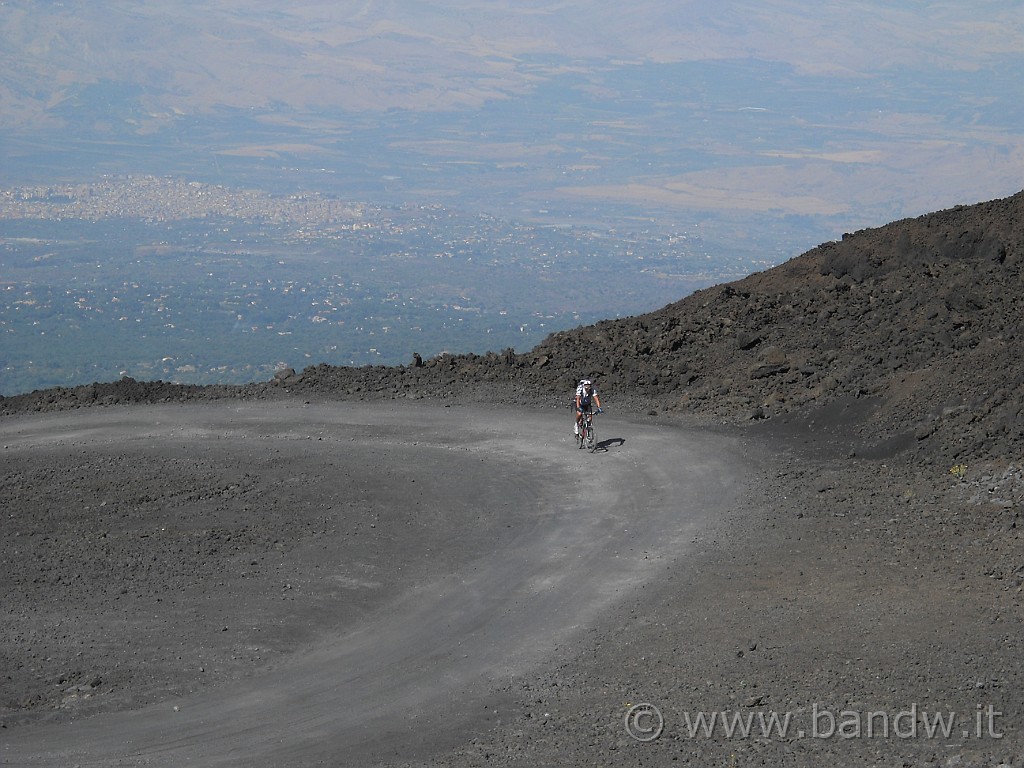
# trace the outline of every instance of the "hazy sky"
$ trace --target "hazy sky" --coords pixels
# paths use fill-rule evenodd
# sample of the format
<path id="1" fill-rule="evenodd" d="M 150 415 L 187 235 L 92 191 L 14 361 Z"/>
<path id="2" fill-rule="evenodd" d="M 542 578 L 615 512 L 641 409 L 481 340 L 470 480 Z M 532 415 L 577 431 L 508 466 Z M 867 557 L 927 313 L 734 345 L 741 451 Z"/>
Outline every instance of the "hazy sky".
<path id="1" fill-rule="evenodd" d="M 292 181 L 358 197 L 385 195 L 526 213 L 544 210 L 649 209 L 654 217 L 744 214 L 805 216 L 838 227 L 874 224 L 947 206 L 1009 195 L 1024 187 L 1024 10 L 1020 2 L 795 2 L 780 0 L 493 1 L 426 2 L 419 0 L 294 2 L 175 0 L 136 2 L 6 0 L 0 7 L 0 180 L 7 183 L 110 172 L 208 174 L 213 167 L 227 179 L 260 179 L 245 168 L 288 170 Z"/>

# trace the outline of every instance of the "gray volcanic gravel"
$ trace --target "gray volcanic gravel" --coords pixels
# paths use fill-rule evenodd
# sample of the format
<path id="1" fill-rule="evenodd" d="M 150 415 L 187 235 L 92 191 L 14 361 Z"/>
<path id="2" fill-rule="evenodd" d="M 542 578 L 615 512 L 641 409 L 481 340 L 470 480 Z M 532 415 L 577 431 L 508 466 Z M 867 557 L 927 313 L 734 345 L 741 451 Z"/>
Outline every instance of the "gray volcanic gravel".
<path id="1" fill-rule="evenodd" d="M 511 715 L 509 685 L 577 646 L 608 610 L 691 549 L 695 533 L 736 495 L 746 470 L 734 438 L 693 434 L 665 425 L 602 419 L 602 447 L 595 453 L 574 448 L 567 411 L 368 404 L 253 403 L 97 409 L 4 421 L 1 431 L 8 471 L 3 487 L 6 516 L 2 555 L 13 586 L 4 597 L 3 643 L 8 680 L 2 754 L 11 764 L 367 765 L 392 755 L 420 756 L 459 744 L 466 728 L 481 732 Z M 676 477 L 677 462 L 693 471 Z"/>
<path id="2" fill-rule="evenodd" d="M 657 312 L 558 333 L 531 351 L 442 356 L 397 367 L 285 369 L 270 382 L 229 388 L 124 380 L 1 398 L 0 557 L 5 588 L 0 601 L 0 761 L 13 765 L 426 765 L 1024 766 L 1021 512 L 1024 502 L 1023 193 L 847 235 L 764 273 L 694 294 Z M 577 377 L 592 375 L 610 412 L 598 423 L 603 450 L 593 456 L 572 448 L 566 400 Z M 334 649 L 358 650 L 346 679 Z"/>
<path id="3" fill-rule="evenodd" d="M 5 693 L 2 740 L 6 764 L 437 765 L 822 765 L 1021 765 L 1021 555 L 1017 524 L 1024 483 L 1017 468 L 972 479 L 945 472 L 923 477 L 890 460 L 849 458 L 851 439 L 774 424 L 748 431 L 705 425 L 679 429 L 642 414 L 605 423 L 603 452 L 592 455 L 571 447 L 567 411 L 502 410 L 488 434 L 491 408 L 279 404 L 97 409 L 4 422 L 4 567 L 12 585 L 3 595 Z M 222 716 L 226 733 L 246 719 L 227 704 L 296 681 L 311 687 L 302 663 L 354 628 L 379 626 L 382 607 L 399 605 L 415 586 L 486 571 L 499 552 L 515 552 L 557 500 L 622 463 L 655 479 L 648 500 L 708 472 L 704 452 L 723 439 L 735 456 L 720 491 L 661 500 L 693 521 L 678 531 L 651 528 L 642 551 L 628 550 L 641 569 L 620 573 L 596 611 L 549 635 L 528 631 L 508 647 L 487 636 L 500 653 L 425 710 L 404 696 L 371 741 L 323 724 L 345 718 L 345 684 L 333 684 L 325 717 L 320 693 L 295 727 L 299 746 L 275 753 L 266 742 L 253 754 L 221 734 L 175 735 L 191 744 L 164 757 L 145 748 L 77 753 L 74 745 L 107 744 L 106 732 L 144 735 L 208 701 L 203 718 Z M 954 713 L 960 723 L 949 738 L 879 736 L 851 735 L 850 714 L 893 718 L 911 710 L 920 719 Z M 702 712 L 792 718 L 786 735 L 690 735 L 688 723 Z M 624 717 L 639 702 L 657 706 L 665 727 L 654 742 L 631 738 Z M 645 432 L 672 428 L 679 459 L 668 464 L 665 444 L 645 454 Z M 626 529 L 656 524 L 645 507 L 613 504 Z M 465 662 L 456 646 L 481 630 L 467 630 L 439 649 L 457 671 Z M 588 554 L 598 569 L 615 568 L 623 549 Z M 820 737 L 845 712 L 847 733 Z M 565 583 L 563 597 L 585 600 L 585 589 Z M 997 713 L 976 733 L 975 717 Z M 141 716 L 121 722 L 116 713 L 131 709 Z M 589 536 L 615 535 L 605 522 Z M 528 614 L 509 625 L 530 628 Z M 493 664 L 514 671 L 494 676 Z"/>

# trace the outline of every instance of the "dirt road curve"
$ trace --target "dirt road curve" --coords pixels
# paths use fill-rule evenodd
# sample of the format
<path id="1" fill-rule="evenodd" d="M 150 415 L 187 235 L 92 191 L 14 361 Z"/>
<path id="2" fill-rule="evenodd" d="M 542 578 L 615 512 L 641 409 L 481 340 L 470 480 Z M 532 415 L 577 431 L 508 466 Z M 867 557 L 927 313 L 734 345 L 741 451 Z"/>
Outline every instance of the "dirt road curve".
<path id="1" fill-rule="evenodd" d="M 71 485 L 51 505 L 73 505 L 96 516 L 105 541 L 145 529 L 153 547 L 175 535 L 173 551 L 197 574 L 220 556 L 252 578 L 211 577 L 197 583 L 176 575 L 177 592 L 146 604 L 147 622 L 113 621 L 118 609 L 102 599 L 76 622 L 92 649 L 106 642 L 107 679 L 127 667 L 179 670 L 191 691 L 171 691 L 138 709 L 130 692 L 113 688 L 95 714 L 65 705 L 64 716 L 17 724 L 0 731 L 0 763 L 23 766 L 221 766 L 369 765 L 381 760 L 423 759 L 500 720 L 508 681 L 577 644 L 615 602 L 660 576 L 669 561 L 686 555 L 696 531 L 732 502 L 745 472 L 732 444 L 723 438 L 604 415 L 598 422 L 601 450 L 591 455 L 572 446 L 568 412 L 377 404 L 290 405 L 249 404 L 101 409 L 4 421 L 0 426 L 5 462 L 27 474 L 55 466 Z M 267 549 L 274 562 L 247 553 L 240 564 L 224 548 L 193 555 L 186 544 L 215 527 L 199 517 L 231 515 L 284 530 Z M 198 658 L 210 658 L 214 643 L 228 636 L 241 648 L 269 645 L 268 656 L 237 663 L 217 679 L 197 678 Z M 114 476 L 101 493 L 88 484 L 109 467 L 128 467 L 138 476 Z M 288 535 L 289 521 L 311 527 L 310 509 L 322 513 L 320 534 Z M 60 621 L 45 604 L 20 617 L 29 631 L 33 622 Z M 210 493 L 186 493 L 200 478 L 217 477 Z M 174 656 L 156 652 L 166 637 L 174 637 Z"/>

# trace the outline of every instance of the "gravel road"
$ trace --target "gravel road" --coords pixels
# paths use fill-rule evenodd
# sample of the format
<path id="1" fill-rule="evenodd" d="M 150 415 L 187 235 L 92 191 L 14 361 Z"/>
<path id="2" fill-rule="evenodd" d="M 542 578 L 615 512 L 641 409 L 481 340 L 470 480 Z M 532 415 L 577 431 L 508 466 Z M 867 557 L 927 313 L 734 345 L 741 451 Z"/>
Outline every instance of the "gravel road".
<path id="1" fill-rule="evenodd" d="M 34 706 L 5 707 L 0 754 L 7 765 L 244 765 L 248 766 L 367 765 L 386 760 L 424 760 L 512 720 L 515 682 L 542 666 L 576 654 L 609 611 L 652 584 L 693 550 L 696 537 L 734 501 L 749 470 L 734 438 L 605 414 L 598 422 L 601 449 L 593 454 L 574 448 L 568 411 L 423 405 L 254 403 L 114 408 L 4 419 L 0 431 L 6 468 L 4 558 L 14 585 L 4 600 L 3 661 L 10 674 L 6 700 Z"/>

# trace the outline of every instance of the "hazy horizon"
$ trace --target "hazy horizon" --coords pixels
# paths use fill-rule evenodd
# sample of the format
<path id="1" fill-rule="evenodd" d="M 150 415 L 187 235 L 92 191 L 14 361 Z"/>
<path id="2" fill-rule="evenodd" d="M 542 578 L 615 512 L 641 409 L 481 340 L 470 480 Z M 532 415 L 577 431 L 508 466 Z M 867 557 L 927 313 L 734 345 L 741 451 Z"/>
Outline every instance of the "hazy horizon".
<path id="1" fill-rule="evenodd" d="M 331 256 L 331 232 L 318 232 L 326 276 L 348 271 L 345 283 L 375 286 L 362 300 L 380 303 L 397 294 L 440 306 L 478 309 L 446 320 L 485 334 L 542 322 L 550 331 L 588 317 L 655 310 L 673 294 L 734 275 L 738 264 L 760 270 L 855 230 L 958 205 L 1012 195 L 1024 187 L 1024 16 L 1018 2 L 867 2 L 808 4 L 793 0 L 565 2 L 480 0 L 359 2 L 173 1 L 157 3 L 5 0 L 0 6 L 0 188 L 7 220 L 0 219 L 5 285 L 6 369 L 25 367 L 9 350 L 45 350 L 56 333 L 70 351 L 108 330 L 75 315 L 94 303 L 109 316 L 125 287 L 96 283 L 98 274 L 129 277 L 153 295 L 179 292 L 185 305 L 203 295 L 214 306 L 235 306 L 248 279 L 272 268 L 277 279 L 326 291 L 325 300 L 348 300 L 313 274 L 264 265 L 260 236 L 303 253 L 302 228 L 267 232 L 237 204 L 257 193 L 280 197 L 317 195 L 358 205 L 424 207 L 424 223 L 382 228 L 391 249 L 380 258 L 433 258 L 417 246 L 416 230 L 468 261 L 434 269 L 432 298 L 393 269 L 386 284 L 353 239 Z M 203 216 L 233 215 L 250 242 L 225 245 L 240 274 L 220 295 L 198 282 L 205 271 L 178 282 L 132 254 L 170 248 L 182 273 L 192 275 L 191 247 L 210 274 L 221 230 L 177 198 L 157 199 L 154 220 L 173 220 L 176 242 L 162 243 L 156 229 L 110 245 L 107 261 L 92 243 L 61 244 L 75 215 L 60 185 L 104 186 L 105 179 L 130 176 L 215 186 L 238 199 Z M 335 333 L 375 332 L 374 340 L 346 336 L 344 357 L 325 341 L 302 343 L 298 328 L 254 366 L 308 359 L 344 363 L 378 358 L 381 330 L 403 327 L 369 309 Z M 557 288 L 573 279 L 575 264 L 550 258 L 555 241 L 568 253 L 594 251 L 609 279 L 619 276 L 629 298 L 610 310 L 608 293 L 567 310 Z M 502 278 L 513 296 L 527 296 L 538 274 L 551 284 L 539 293 L 559 306 L 534 306 L 519 318 L 493 296 L 495 274 L 477 269 L 509 258 L 508 243 L 523 237 L 522 261 Z M 525 343 L 536 335 L 465 336 L 463 351 Z M 41 200 L 39 225 L 23 222 L 19 196 Z M 115 202 L 104 217 L 138 217 L 137 201 Z M 320 317 L 308 306 L 277 307 L 282 318 Z M 154 344 L 143 371 L 160 371 L 162 356 Z M 224 365 L 194 362 L 170 370 L 205 368 L 210 376 Z M 389 359 L 405 359 L 409 342 L 402 337 Z M 503 231 L 501 243 L 471 229 Z M 462 240 L 455 250 L 443 245 L 456 231 Z M 94 272 L 78 273 L 87 251 Z M 68 304 L 85 281 L 91 293 Z M 487 294 L 492 304 L 466 300 Z"/>
<path id="2" fill-rule="evenodd" d="M 790 215 L 830 227 L 867 225 L 1018 192 L 1024 177 L 1024 10 L 1015 2 L 872 2 L 809 4 L 784 0 L 733 2 L 640 0 L 627 6 L 611 2 L 372 2 L 90 2 L 40 3 L 10 0 L 2 6 L 1 126 L 6 184 L 75 179 L 103 173 L 191 174 L 205 181 L 319 189 L 370 202 L 433 201 L 530 217 L 550 209 L 600 219 L 650 210 L 651 219 Z"/>

